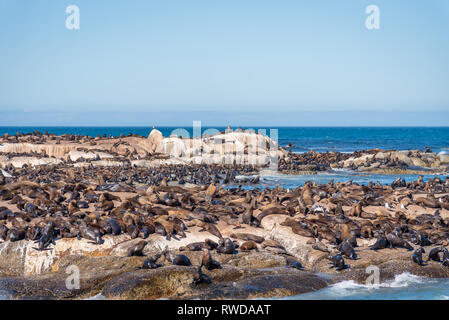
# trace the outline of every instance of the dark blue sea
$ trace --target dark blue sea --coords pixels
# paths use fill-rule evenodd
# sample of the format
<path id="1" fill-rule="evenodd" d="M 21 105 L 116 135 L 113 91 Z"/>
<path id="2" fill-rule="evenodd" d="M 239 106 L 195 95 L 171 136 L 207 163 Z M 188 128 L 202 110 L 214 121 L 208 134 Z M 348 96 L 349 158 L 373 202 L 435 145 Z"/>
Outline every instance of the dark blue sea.
<path id="1" fill-rule="evenodd" d="M 278 142 L 283 146 L 289 143 L 294 145 L 293 152 L 305 152 L 312 150 L 319 152 L 331 151 L 350 152 L 358 150 L 377 148 L 388 150 L 394 149 L 401 150 L 424 150 L 427 145 L 435 152 L 449 150 L 449 127 L 270 127 L 252 127 L 256 131 L 265 128 L 267 135 L 270 135 L 270 129 L 278 129 Z M 126 135 L 130 133 L 146 136 L 151 132 L 152 127 L 0 127 L 0 134 L 14 134 L 18 131 L 22 133 L 31 132 L 35 130 L 57 134 L 71 134 L 95 136 L 99 135 L 115 136 Z M 164 136 L 168 136 L 177 128 L 173 127 L 158 127 Z M 191 136 L 193 131 L 192 127 L 183 127 Z M 216 127 L 215 129 L 222 131 L 226 127 Z M 211 128 L 203 127 L 202 132 Z"/>

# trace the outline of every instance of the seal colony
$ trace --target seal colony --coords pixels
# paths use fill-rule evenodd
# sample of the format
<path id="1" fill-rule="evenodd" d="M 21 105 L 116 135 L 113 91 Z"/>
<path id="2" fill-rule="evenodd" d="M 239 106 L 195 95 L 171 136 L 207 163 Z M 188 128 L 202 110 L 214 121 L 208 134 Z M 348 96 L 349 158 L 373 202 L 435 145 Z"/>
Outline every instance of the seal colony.
<path id="1" fill-rule="evenodd" d="M 334 281 L 351 279 L 364 282 L 366 266 L 373 265 L 380 267 L 382 280 L 401 272 L 438 277 L 449 277 L 449 179 L 432 178 L 406 182 L 399 177 L 389 186 L 371 182 L 367 186 L 347 181 L 320 185 L 310 182 L 295 189 L 273 188 L 226 188 L 227 184 L 234 183 L 246 175 L 246 183 L 257 183 L 257 171 L 270 164 L 213 164 L 180 163 L 160 152 L 173 144 L 153 130 L 149 139 L 135 136 L 116 138 L 95 138 L 76 136 L 57 136 L 38 133 L 3 137 L 0 148 L 3 168 L 0 172 L 0 270 L 0 284 L 5 285 L 13 297 L 82 298 L 101 292 L 108 298 L 132 299 L 171 298 L 239 298 L 283 296 L 319 289 Z M 378 159 L 385 168 L 410 168 L 407 158 L 396 159 L 397 151 L 367 151 L 350 154 L 330 153 L 318 154 L 313 152 L 296 155 L 279 147 L 274 150 L 280 155 L 279 166 L 287 171 L 306 171 L 305 167 L 326 170 L 334 166 L 371 168 Z M 81 290 L 69 291 L 56 284 L 64 275 L 64 267 L 74 264 L 80 268 Z M 402 153 L 411 159 L 418 155 L 428 170 L 431 152 Z M 49 297 L 42 284 L 54 278 L 55 294 Z M 433 156 L 440 172 L 446 170 L 444 157 Z M 332 278 L 322 278 L 317 272 L 331 274 Z M 52 159 L 56 161 L 42 163 L 41 159 Z"/>

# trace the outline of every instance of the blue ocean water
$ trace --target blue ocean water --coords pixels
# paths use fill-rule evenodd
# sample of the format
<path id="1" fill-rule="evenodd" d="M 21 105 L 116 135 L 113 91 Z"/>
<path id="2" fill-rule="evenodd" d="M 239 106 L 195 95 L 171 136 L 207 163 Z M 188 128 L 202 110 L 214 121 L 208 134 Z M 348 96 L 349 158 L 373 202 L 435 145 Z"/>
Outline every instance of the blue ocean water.
<path id="1" fill-rule="evenodd" d="M 357 150 L 377 148 L 388 150 L 394 149 L 401 150 L 408 150 L 415 149 L 424 150 L 426 146 L 430 147 L 435 153 L 444 150 L 449 150 L 449 127 L 270 127 L 253 127 L 254 130 L 265 129 L 269 136 L 271 129 L 278 129 L 278 142 L 283 146 L 292 143 L 294 152 L 305 152 L 312 150 L 319 152 L 331 151 L 350 152 Z M 18 131 L 22 133 L 37 131 L 59 134 L 79 134 L 93 136 L 101 135 L 114 136 L 126 135 L 130 133 L 147 136 L 153 127 L 0 127 L 0 134 L 14 134 Z M 159 130 L 166 136 L 170 135 L 177 127 L 160 127 Z M 191 136 L 193 131 L 192 127 L 183 127 Z M 226 127 L 214 127 L 218 130 L 223 131 Z M 203 127 L 203 132 L 211 127 Z"/>
<path id="2" fill-rule="evenodd" d="M 377 148 L 388 150 L 424 150 L 427 145 L 435 152 L 449 152 L 449 127 L 277 127 L 255 127 L 242 129 L 264 130 L 268 136 L 271 129 L 277 129 L 278 141 L 282 147 L 292 142 L 294 152 L 306 152 L 312 150 L 319 152 L 333 151 L 348 152 Z M 322 184 L 327 183 L 333 178 L 335 182 L 352 180 L 360 184 L 366 184 L 370 181 L 379 182 L 383 184 L 390 184 L 399 176 L 393 175 L 364 174 L 347 171 L 336 171 L 313 175 L 286 175 L 270 174 L 261 178 L 261 186 L 274 187 L 278 185 L 288 188 L 295 188 L 307 181 L 312 181 Z M 105 134 L 109 136 L 117 137 L 122 134 L 126 135 L 130 133 L 147 137 L 153 127 L 0 127 L 0 134 L 30 133 L 36 130 L 43 132 L 47 131 L 58 135 L 65 134 L 86 135 L 94 137 Z M 164 136 L 169 136 L 176 130 L 183 129 L 187 131 L 189 136 L 193 136 L 193 127 L 158 127 Z M 222 131 L 226 129 L 225 127 L 201 127 L 201 133 L 211 129 Z M 417 180 L 417 175 L 404 175 L 400 177 L 408 181 Z M 433 176 L 424 176 L 425 180 Z M 445 175 L 439 177 L 444 179 Z"/>

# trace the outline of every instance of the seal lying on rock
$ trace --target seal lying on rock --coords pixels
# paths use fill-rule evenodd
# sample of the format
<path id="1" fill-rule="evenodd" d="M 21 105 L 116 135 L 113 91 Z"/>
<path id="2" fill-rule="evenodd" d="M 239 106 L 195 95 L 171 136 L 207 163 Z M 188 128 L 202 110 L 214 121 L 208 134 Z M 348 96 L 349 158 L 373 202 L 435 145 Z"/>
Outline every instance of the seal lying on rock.
<path id="1" fill-rule="evenodd" d="M 337 271 L 340 271 L 345 269 L 348 268 L 348 265 L 346 265 L 343 257 L 341 253 L 338 254 L 333 256 L 329 256 L 328 259 L 331 260 L 331 264 L 332 264 L 331 268 L 333 268 L 335 267 Z"/>
<path id="2" fill-rule="evenodd" d="M 174 254 L 170 252 L 167 250 L 166 249 L 163 253 L 164 256 L 166 261 L 170 262 L 172 265 L 187 266 L 191 266 L 192 264 L 190 260 L 187 256 L 180 254 Z"/>
<path id="3" fill-rule="evenodd" d="M 54 231 L 55 223 L 54 221 L 50 221 L 46 226 L 42 232 L 42 234 L 40 238 L 37 242 L 38 242 L 38 250 L 43 250 L 47 248 L 50 244 L 50 243 L 55 244 L 54 239 Z"/>
<path id="4" fill-rule="evenodd" d="M 7 239 L 8 239 L 12 242 L 19 241 L 25 239 L 26 234 L 25 230 L 21 229 L 11 228 L 8 232 Z"/>
<path id="5" fill-rule="evenodd" d="M 390 234 L 387 234 L 386 238 L 391 248 L 404 248 L 410 251 L 414 249 L 413 248 L 408 242 L 401 238 L 397 235 L 392 233 L 388 233 Z"/>
<path id="6" fill-rule="evenodd" d="M 241 249 L 239 250 L 246 251 L 254 250 L 258 251 L 258 247 L 256 242 L 251 240 L 250 240 L 241 244 L 239 248 Z"/>
<path id="7" fill-rule="evenodd" d="M 372 249 L 370 250 L 375 250 L 384 249 L 388 247 L 389 245 L 388 241 L 386 239 L 383 235 L 379 235 L 376 242 L 368 248 Z"/>
<path id="8" fill-rule="evenodd" d="M 97 228 L 91 227 L 86 225 L 82 225 L 81 227 L 80 225 L 79 231 L 78 238 L 84 238 L 89 240 L 94 241 L 95 244 L 102 244 L 103 240 L 102 241 L 100 230 Z"/>
<path id="9" fill-rule="evenodd" d="M 294 268 L 299 270 L 303 270 L 304 268 L 300 262 L 292 257 L 288 256 L 285 257 L 286 261 L 286 266 L 289 268 Z"/>
<path id="10" fill-rule="evenodd" d="M 265 239 L 263 237 L 252 234 L 246 233 L 233 233 L 232 235 L 231 233 L 231 238 L 233 238 L 246 241 L 253 241 L 258 243 L 262 243 Z"/>
<path id="11" fill-rule="evenodd" d="M 350 239 L 347 239 L 341 243 L 337 248 L 339 251 L 347 257 L 351 259 L 356 260 L 357 259 L 357 255 L 354 249 L 349 240 Z"/>

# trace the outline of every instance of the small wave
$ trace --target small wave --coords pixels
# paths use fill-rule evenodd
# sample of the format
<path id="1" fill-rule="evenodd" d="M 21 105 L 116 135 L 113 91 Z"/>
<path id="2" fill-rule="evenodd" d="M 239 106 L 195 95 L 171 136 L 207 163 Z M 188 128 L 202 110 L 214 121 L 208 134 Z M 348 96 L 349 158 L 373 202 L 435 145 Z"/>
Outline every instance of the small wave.
<path id="1" fill-rule="evenodd" d="M 341 290 L 366 289 L 392 288 L 400 288 L 407 287 L 411 285 L 425 283 L 423 282 L 429 281 L 429 279 L 411 274 L 407 272 L 397 275 L 396 275 L 394 279 L 385 281 L 385 282 L 377 284 L 361 284 L 356 282 L 352 280 L 348 280 L 337 283 L 331 286 L 337 290 Z"/>
<path id="2" fill-rule="evenodd" d="M 100 294 L 95 295 L 91 297 L 84 299 L 87 300 L 106 300 L 106 297 L 100 293 Z"/>

